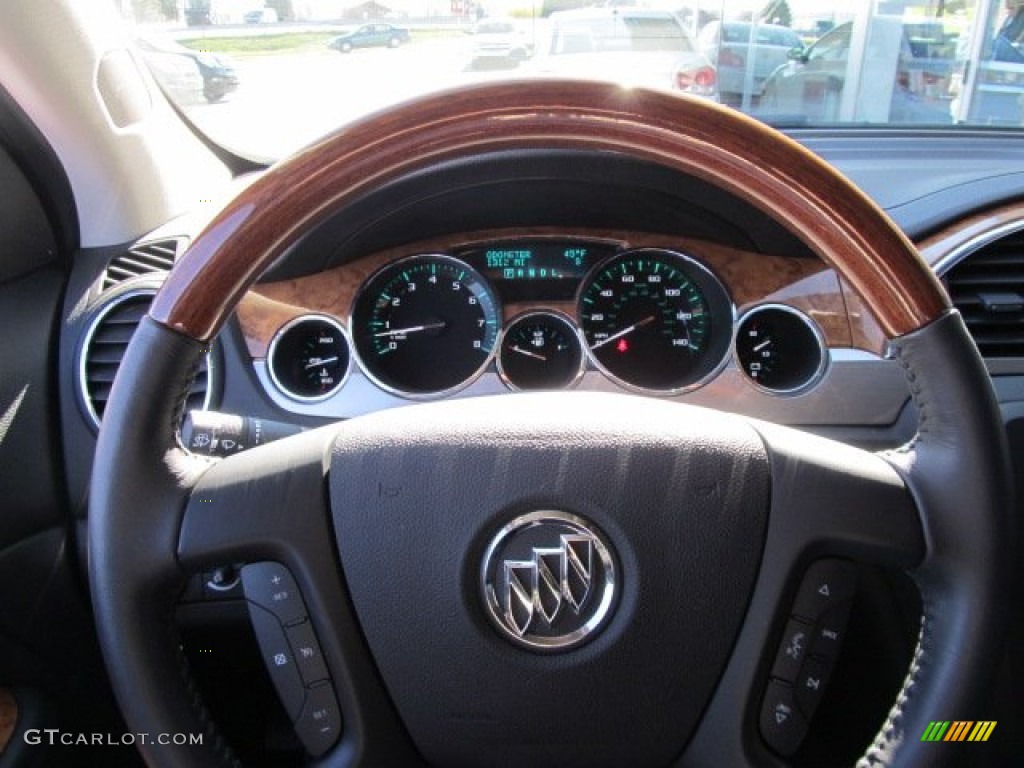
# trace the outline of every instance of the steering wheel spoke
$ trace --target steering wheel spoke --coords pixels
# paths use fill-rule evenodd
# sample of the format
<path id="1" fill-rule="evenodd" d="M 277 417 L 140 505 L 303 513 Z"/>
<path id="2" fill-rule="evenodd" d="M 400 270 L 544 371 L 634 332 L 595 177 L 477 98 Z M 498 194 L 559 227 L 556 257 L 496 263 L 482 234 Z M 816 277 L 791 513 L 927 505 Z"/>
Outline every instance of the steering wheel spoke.
<path id="1" fill-rule="evenodd" d="M 805 433 L 760 423 L 757 428 L 766 442 L 772 474 L 772 497 L 765 556 L 767 562 L 799 564 L 815 557 L 834 556 L 910 570 L 924 558 L 924 540 L 920 516 L 912 496 L 898 472 L 882 456 Z"/>
<path id="2" fill-rule="evenodd" d="M 324 428 L 292 437 L 220 460 L 206 471 L 191 490 L 182 521 L 177 556 L 184 568 L 194 571 L 225 563 L 274 560 L 298 569 L 304 563 L 332 559 L 330 546 L 329 511 L 326 495 L 327 458 L 334 433 L 333 428 Z"/>
<path id="3" fill-rule="evenodd" d="M 364 760 L 385 763 L 415 759 L 415 754 L 378 679 L 344 587 L 335 551 L 327 489 L 331 447 L 338 428 L 325 427 L 223 459 L 209 468 L 192 488 L 182 521 L 178 549 L 179 563 L 190 572 L 228 563 L 240 563 L 245 597 L 260 650 L 284 711 L 307 750 L 330 765 L 350 765 L 357 754 Z"/>
<path id="4" fill-rule="evenodd" d="M 910 571 L 925 559 L 925 542 L 918 508 L 900 473 L 882 456 L 809 434 L 764 423 L 754 423 L 766 445 L 772 477 L 771 503 L 761 568 L 734 652 L 698 733 L 689 746 L 686 759 L 696 765 L 769 765 L 796 750 L 810 726 L 813 712 L 840 647 L 855 587 L 857 562 Z"/>

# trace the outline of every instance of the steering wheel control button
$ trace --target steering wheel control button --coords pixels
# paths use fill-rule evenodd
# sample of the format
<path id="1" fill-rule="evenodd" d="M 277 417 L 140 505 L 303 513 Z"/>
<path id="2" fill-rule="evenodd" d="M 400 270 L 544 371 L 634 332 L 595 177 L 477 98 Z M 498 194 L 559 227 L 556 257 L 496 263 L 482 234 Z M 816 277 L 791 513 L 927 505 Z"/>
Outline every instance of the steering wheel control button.
<path id="1" fill-rule="evenodd" d="M 567 650 L 589 639 L 609 618 L 616 593 L 616 573 L 610 547 L 596 526 L 580 517 L 560 511 L 537 511 L 515 518 L 494 536 L 485 553 L 481 574 L 482 596 L 489 618 L 504 637 L 521 646 L 540 651 Z"/>
<path id="2" fill-rule="evenodd" d="M 772 677 L 789 682 L 796 680 L 808 652 L 813 636 L 814 629 L 813 624 L 794 618 L 788 622 L 772 668 Z"/>
<path id="3" fill-rule="evenodd" d="M 794 685 L 794 695 L 797 703 L 803 715 L 810 721 L 824 693 L 825 688 L 831 673 L 831 665 L 825 660 L 811 656 L 804 664 Z"/>
<path id="4" fill-rule="evenodd" d="M 762 704 L 760 719 L 760 730 L 763 739 L 774 751 L 783 756 L 791 756 L 799 747 L 808 731 L 808 722 L 797 707 L 792 686 L 778 681 L 772 681 L 767 688 Z"/>
<path id="5" fill-rule="evenodd" d="M 306 698 L 306 693 L 291 646 L 278 619 L 272 614 L 251 602 L 248 606 L 250 618 L 263 659 L 282 705 L 290 720 L 294 720 L 299 716 Z"/>
<path id="6" fill-rule="evenodd" d="M 844 638 L 851 608 L 851 604 L 847 602 L 837 606 L 826 612 L 819 621 L 815 628 L 815 634 L 810 650 L 811 654 L 835 662 L 838 657 L 842 642 Z"/>
<path id="7" fill-rule="evenodd" d="M 260 562 L 244 566 L 241 573 L 251 621 L 263 659 L 286 714 L 293 723 L 297 735 L 308 752 L 315 757 L 322 755 L 338 740 L 341 730 L 341 715 L 320 645 L 307 615 L 307 609 L 291 574 L 285 566 L 272 562 Z"/>
<path id="8" fill-rule="evenodd" d="M 286 627 L 285 631 L 302 680 L 307 686 L 316 682 L 326 680 L 329 676 L 316 635 L 310 622 L 307 621 L 297 625 Z"/>
<path id="9" fill-rule="evenodd" d="M 297 735 L 310 755 L 317 757 L 323 754 L 334 745 L 340 736 L 342 728 L 341 714 L 333 688 L 326 682 L 318 686 L 308 689 L 301 713 L 293 724 Z"/>
<path id="10" fill-rule="evenodd" d="M 810 566 L 799 589 L 792 613 L 814 622 L 832 607 L 852 600 L 856 589 L 856 570 L 852 563 L 844 560 L 828 559 L 817 561 Z"/>
<path id="11" fill-rule="evenodd" d="M 270 611 L 284 625 L 296 624 L 306 620 L 307 616 L 306 608 L 293 577 L 286 567 L 278 563 L 270 562 L 261 562 L 244 566 L 241 573 L 244 593 L 247 600 Z"/>
<path id="12" fill-rule="evenodd" d="M 822 698 L 843 640 L 856 587 L 856 568 L 851 562 L 836 559 L 818 560 L 811 565 L 800 585 L 792 613 L 784 631 L 773 665 L 762 706 L 760 725 L 762 736 L 771 748 L 781 755 L 788 756 L 796 751 Z"/>

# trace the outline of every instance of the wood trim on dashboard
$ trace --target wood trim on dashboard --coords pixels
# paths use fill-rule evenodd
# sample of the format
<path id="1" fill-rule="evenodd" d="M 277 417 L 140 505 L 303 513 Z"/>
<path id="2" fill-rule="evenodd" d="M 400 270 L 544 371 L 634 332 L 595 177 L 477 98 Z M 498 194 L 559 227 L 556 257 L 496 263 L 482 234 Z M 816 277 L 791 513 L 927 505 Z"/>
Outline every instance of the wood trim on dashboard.
<path id="1" fill-rule="evenodd" d="M 984 240 L 989 234 L 993 235 L 1007 227 L 1017 224 L 1024 230 L 1024 202 L 1015 202 L 1010 204 L 988 209 L 958 221 L 920 241 L 918 247 L 922 256 L 929 265 L 935 267 L 960 249 L 975 241 Z"/>
<path id="2" fill-rule="evenodd" d="M 767 301 L 784 302 L 807 313 L 817 322 L 830 346 L 849 347 L 853 341 L 836 273 L 816 259 L 768 255 L 730 248 L 719 244 L 660 234 L 577 228 L 570 231 L 549 227 L 520 230 L 492 230 L 458 234 L 414 243 L 365 256 L 344 265 L 314 275 L 254 285 L 239 304 L 236 312 L 250 353 L 255 359 L 264 357 L 274 333 L 287 322 L 303 314 L 314 312 L 329 314 L 344 322 L 348 316 L 357 290 L 368 277 L 385 264 L 407 256 L 426 253 L 449 253 L 489 242 L 519 238 L 540 239 L 546 238 L 600 240 L 622 249 L 651 247 L 682 251 L 707 265 L 723 283 L 740 312 L 752 304 Z M 539 309 L 557 309 L 575 318 L 577 306 L 572 301 L 556 305 L 551 302 L 509 304 L 503 307 L 505 321 L 522 312 Z"/>
<path id="3" fill-rule="evenodd" d="M 356 122 L 272 168 L 229 203 L 194 241 L 154 299 L 149 313 L 155 320 L 195 339 L 210 340 L 256 278 L 293 243 L 332 214 L 380 185 L 450 160 L 504 150 L 557 149 L 615 152 L 694 175 L 734 194 L 776 217 L 842 275 L 869 304 L 886 336 L 895 337 L 922 327 L 948 309 L 948 299 L 910 242 L 866 195 L 805 147 L 737 111 L 708 102 L 650 90 L 589 81 L 540 80 L 480 84 L 431 95 Z"/>

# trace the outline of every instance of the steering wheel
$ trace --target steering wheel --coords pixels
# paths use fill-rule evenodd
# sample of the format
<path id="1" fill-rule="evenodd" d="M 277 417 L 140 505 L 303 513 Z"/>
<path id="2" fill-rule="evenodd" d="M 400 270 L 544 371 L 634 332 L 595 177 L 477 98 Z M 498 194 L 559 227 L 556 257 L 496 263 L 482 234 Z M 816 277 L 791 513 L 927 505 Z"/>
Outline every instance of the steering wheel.
<path id="1" fill-rule="evenodd" d="M 1010 475 L 1003 432 L 988 375 L 958 313 L 912 245 L 874 204 L 829 166 L 788 138 L 734 111 L 698 100 L 593 82 L 544 81 L 479 85 L 423 98 L 357 122 L 270 169 L 228 205 L 196 239 L 166 281 L 132 340 L 114 385 L 97 448 L 89 514 L 89 569 L 99 635 L 116 694 L 130 726 L 141 733 L 206 733 L 203 744 L 145 745 L 143 755 L 154 766 L 223 764 L 232 760 L 191 686 L 172 622 L 174 604 L 189 574 L 226 562 L 274 563 L 292 576 L 326 664 L 344 733 L 316 764 L 344 766 L 398 764 L 785 765 L 757 736 L 762 700 L 781 632 L 807 568 L 824 557 L 903 568 L 916 580 L 924 601 L 920 640 L 902 691 L 861 762 L 871 765 L 932 766 L 951 754 L 919 739 L 931 719 L 969 717 L 989 678 L 1006 611 Z M 739 416 L 632 396 L 562 393 L 421 404 L 332 425 L 215 462 L 191 456 L 175 440 L 181 399 L 204 349 L 263 270 L 317 224 L 381 186 L 456 159 L 530 149 L 585 150 L 649 161 L 711 183 L 764 210 L 795 233 L 857 291 L 872 310 L 905 374 L 917 411 L 917 435 L 898 451 L 876 454 Z"/>

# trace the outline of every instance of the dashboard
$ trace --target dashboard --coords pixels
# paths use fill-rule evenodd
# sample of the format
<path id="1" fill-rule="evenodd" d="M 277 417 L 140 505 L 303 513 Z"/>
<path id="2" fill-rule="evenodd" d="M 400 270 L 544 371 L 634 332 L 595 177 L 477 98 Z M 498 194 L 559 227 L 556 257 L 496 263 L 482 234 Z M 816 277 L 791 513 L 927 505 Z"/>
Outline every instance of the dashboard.
<path id="1" fill-rule="evenodd" d="M 913 415 L 903 373 L 887 355 L 882 332 L 855 292 L 781 223 L 697 180 L 613 157 L 521 152 L 438 169 L 430 178 L 406 179 L 327 219 L 280 258 L 242 298 L 233 319 L 214 342 L 189 394 L 188 408 L 206 408 L 308 427 L 419 401 L 501 395 L 536 389 L 624 392 L 701 405 L 818 431 L 873 448 L 896 446 L 912 435 Z M 870 154 L 828 135 L 808 144 L 835 162 L 885 205 L 946 280 L 1024 230 L 1024 212 L 1000 189 L 1014 179 L 1003 158 L 951 151 L 944 165 L 917 155 L 912 139 L 878 143 Z M 69 290 L 61 385 L 81 417 L 64 422 L 72 497 L 84 498 L 95 434 L 123 350 L 164 276 L 206 222 L 188 215 L 126 247 L 83 252 Z M 990 297 L 1001 289 L 969 275 L 963 286 L 949 286 L 966 319 L 1012 339 L 1014 329 L 989 322 L 1010 317 L 999 308 L 979 312 L 978 292 Z M 1006 397 L 1017 397 L 1021 355 L 1013 345 L 1007 351 L 982 350 Z M 882 185 L 885 164 L 916 169 L 905 186 Z M 937 221 L 935 207 L 951 197 L 950 172 L 963 192 Z"/>

